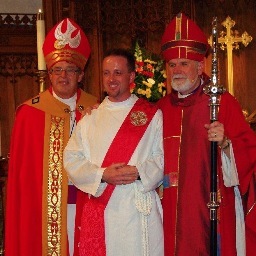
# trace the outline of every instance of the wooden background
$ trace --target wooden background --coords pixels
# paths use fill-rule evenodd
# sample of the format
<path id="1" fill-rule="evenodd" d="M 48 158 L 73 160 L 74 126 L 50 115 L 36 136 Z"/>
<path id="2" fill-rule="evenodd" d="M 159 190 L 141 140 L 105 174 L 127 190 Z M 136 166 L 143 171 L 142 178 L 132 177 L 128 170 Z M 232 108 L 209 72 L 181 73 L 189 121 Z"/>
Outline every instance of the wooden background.
<path id="1" fill-rule="evenodd" d="M 84 90 L 102 99 L 103 95 L 101 76 L 101 68 L 102 56 L 107 49 L 114 47 L 132 47 L 136 40 L 139 40 L 140 44 L 155 53 L 160 54 L 160 41 L 166 26 L 172 17 L 181 11 L 185 12 L 188 16 L 195 20 L 209 38 L 211 32 L 211 23 L 214 16 L 218 16 L 219 26 L 219 31 L 226 29 L 220 25 L 229 15 L 236 22 L 235 28 L 242 34 L 245 30 L 253 37 L 253 41 L 245 48 L 242 44 L 239 50 L 233 50 L 234 76 L 234 86 L 235 96 L 243 107 L 250 115 L 256 108 L 256 78 L 255 74 L 256 58 L 256 32 L 255 28 L 256 22 L 256 0 L 165 0 L 161 1 L 157 0 L 93 0 L 43 0 L 46 25 L 46 33 L 54 25 L 65 17 L 73 18 L 84 30 L 92 47 L 92 53 L 85 70 L 85 77 L 83 83 Z M 37 71 L 36 36 L 36 14 L 0 14 L 0 116 L 1 138 L 1 149 L 0 156 L 6 156 L 9 151 L 9 144 L 11 132 L 17 106 L 26 100 L 38 94 L 39 90 Z M 226 51 L 219 51 L 220 82 L 227 86 L 227 60 Z M 206 72 L 211 75 L 211 55 L 206 62 Z"/>

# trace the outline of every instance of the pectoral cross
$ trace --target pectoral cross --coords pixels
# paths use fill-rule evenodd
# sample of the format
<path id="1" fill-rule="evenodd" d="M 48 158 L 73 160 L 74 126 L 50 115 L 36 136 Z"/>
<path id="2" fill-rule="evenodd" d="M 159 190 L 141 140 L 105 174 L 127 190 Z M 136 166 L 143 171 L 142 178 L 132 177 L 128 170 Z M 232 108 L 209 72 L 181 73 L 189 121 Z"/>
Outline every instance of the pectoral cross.
<path id="1" fill-rule="evenodd" d="M 228 16 L 225 21 L 224 20 L 221 24 L 226 28 L 226 32 L 222 31 L 220 33 L 220 37 L 218 38 L 218 42 L 220 45 L 220 49 L 223 50 L 227 49 L 227 56 L 228 76 L 228 90 L 233 96 L 234 94 L 233 81 L 233 57 L 232 52 L 233 54 L 233 49 L 238 50 L 240 46 L 239 43 L 242 43 L 245 47 L 251 42 L 253 38 L 245 31 L 242 35 L 243 36 L 239 37 L 239 33 L 237 30 L 233 30 L 231 29 L 236 23 Z M 211 43 L 211 37 L 208 41 L 210 45 Z"/>

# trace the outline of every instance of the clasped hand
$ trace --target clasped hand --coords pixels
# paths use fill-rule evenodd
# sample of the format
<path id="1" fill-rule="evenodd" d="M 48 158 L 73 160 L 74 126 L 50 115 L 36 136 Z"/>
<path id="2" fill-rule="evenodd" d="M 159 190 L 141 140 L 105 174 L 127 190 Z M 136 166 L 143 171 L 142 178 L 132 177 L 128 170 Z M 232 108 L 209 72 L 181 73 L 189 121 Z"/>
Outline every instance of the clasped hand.
<path id="1" fill-rule="evenodd" d="M 128 165 L 124 163 L 115 163 L 106 168 L 104 171 L 102 178 L 103 181 L 114 185 L 123 185 L 132 183 L 139 178 L 139 173 L 136 167 L 134 166 Z"/>

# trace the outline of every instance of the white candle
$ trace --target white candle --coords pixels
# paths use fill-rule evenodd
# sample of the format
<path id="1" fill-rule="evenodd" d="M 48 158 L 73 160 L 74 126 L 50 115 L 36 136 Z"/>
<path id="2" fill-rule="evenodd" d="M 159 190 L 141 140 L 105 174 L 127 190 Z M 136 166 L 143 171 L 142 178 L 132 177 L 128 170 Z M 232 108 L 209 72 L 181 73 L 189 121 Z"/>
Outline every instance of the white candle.
<path id="1" fill-rule="evenodd" d="M 38 70 L 46 70 L 46 65 L 43 53 L 42 47 L 44 42 L 45 36 L 45 23 L 42 11 L 39 8 L 39 11 L 37 15 L 37 19 L 36 23 L 37 27 L 37 44 L 38 62 Z"/>

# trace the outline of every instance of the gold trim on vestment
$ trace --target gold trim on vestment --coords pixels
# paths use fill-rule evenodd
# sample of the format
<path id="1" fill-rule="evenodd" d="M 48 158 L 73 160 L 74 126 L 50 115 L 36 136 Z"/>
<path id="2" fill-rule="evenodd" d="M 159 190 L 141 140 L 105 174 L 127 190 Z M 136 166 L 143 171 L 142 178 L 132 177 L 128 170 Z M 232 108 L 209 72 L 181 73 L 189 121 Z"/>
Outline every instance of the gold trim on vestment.
<path id="1" fill-rule="evenodd" d="M 176 17 L 176 21 L 175 34 L 175 40 L 181 40 L 181 21 L 182 17 Z"/>
<path id="2" fill-rule="evenodd" d="M 180 188 L 179 184 L 179 180 L 178 179 L 177 190 L 177 198 L 176 207 L 175 226 L 175 238 L 174 247 L 175 255 L 177 252 L 177 228 L 178 222 L 177 223 L 178 210 L 178 206 L 177 208 L 179 201 L 179 192 L 181 188 Z M 177 174 L 179 178 L 180 170 L 180 159 L 182 138 L 183 126 L 184 111 L 182 108 L 181 112 L 180 129 L 180 138 L 178 158 L 178 167 L 177 172 Z"/>
<path id="3" fill-rule="evenodd" d="M 47 212 L 47 255 L 61 256 L 61 228 L 62 218 L 63 218 L 61 209 L 62 197 L 62 192 L 61 187 L 63 177 L 62 176 L 63 151 L 64 149 L 64 118 L 53 116 L 51 116 L 50 132 L 49 151 L 49 157 L 48 180 L 48 184 L 47 205 L 48 203 Z"/>
<path id="4" fill-rule="evenodd" d="M 43 177 L 42 200 L 42 252 L 41 256 L 67 256 L 68 252 L 67 247 L 68 243 L 67 224 L 67 207 L 68 185 L 68 178 L 63 166 L 63 151 L 69 139 L 70 123 L 70 114 L 65 112 L 65 110 L 68 106 L 53 97 L 53 96 L 48 89 L 32 99 L 28 100 L 25 104 L 44 112 L 45 117 L 44 138 L 43 159 Z M 59 221 L 56 226 L 58 229 L 58 238 L 58 243 L 59 249 L 57 254 L 53 249 L 49 247 L 49 236 L 52 232 L 49 229 L 49 207 L 53 207 L 51 203 L 49 205 L 49 189 L 58 189 L 59 193 L 60 193 L 59 202 L 60 207 L 56 211 L 58 210 L 58 215 Z M 49 170 L 53 169 L 55 172 L 54 168 L 57 163 L 52 162 L 53 158 L 49 156 L 53 154 L 54 150 L 58 150 L 58 167 L 59 177 L 58 182 L 59 187 L 49 185 L 49 175 L 55 174 Z M 77 103 L 77 107 L 80 110 L 89 106 L 93 106 L 97 101 L 95 97 L 84 92 L 82 92 L 80 98 Z M 57 155 L 55 151 L 55 158 Z M 60 140 L 57 140 L 58 136 Z"/>

